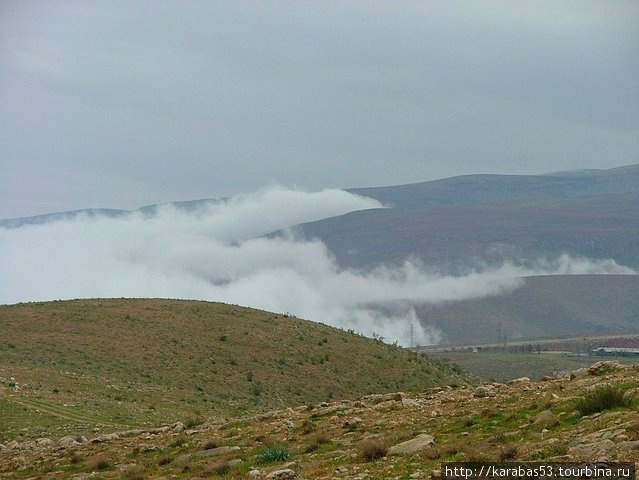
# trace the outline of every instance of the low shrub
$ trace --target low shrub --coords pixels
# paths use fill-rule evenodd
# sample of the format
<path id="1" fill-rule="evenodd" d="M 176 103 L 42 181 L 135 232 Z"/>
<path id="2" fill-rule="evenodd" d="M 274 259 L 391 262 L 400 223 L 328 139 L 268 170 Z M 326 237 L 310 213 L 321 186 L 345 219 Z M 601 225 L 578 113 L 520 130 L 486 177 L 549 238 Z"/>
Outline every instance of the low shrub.
<path id="1" fill-rule="evenodd" d="M 257 464 L 264 464 L 278 462 L 283 462 L 289 460 L 291 457 L 291 453 L 284 446 L 280 445 L 274 445 L 269 447 L 258 455 L 257 454 L 256 461 Z"/>
<path id="2" fill-rule="evenodd" d="M 89 460 L 89 467 L 95 471 L 108 469 L 111 465 L 109 459 L 104 455 L 96 455 Z"/>
<path id="3" fill-rule="evenodd" d="M 499 461 L 503 462 L 504 461 L 514 460 L 517 457 L 518 451 L 517 447 L 513 445 L 509 445 L 511 446 L 506 446 L 499 454 Z"/>
<path id="4" fill-rule="evenodd" d="M 317 450 L 321 445 L 331 443 L 332 441 L 328 433 L 324 432 L 318 432 L 311 436 L 310 441 L 305 450 L 306 453 L 310 453 Z"/>
<path id="5" fill-rule="evenodd" d="M 386 442 L 381 439 L 369 439 L 362 443 L 360 452 L 361 456 L 364 460 L 371 461 L 379 459 L 384 457 L 387 455 L 388 449 Z"/>
<path id="6" fill-rule="evenodd" d="M 578 400 L 575 407 L 581 416 L 585 416 L 611 409 L 622 407 L 629 407 L 632 403 L 632 398 L 624 396 L 624 390 L 615 386 L 610 385 L 596 388 L 593 392 Z"/>

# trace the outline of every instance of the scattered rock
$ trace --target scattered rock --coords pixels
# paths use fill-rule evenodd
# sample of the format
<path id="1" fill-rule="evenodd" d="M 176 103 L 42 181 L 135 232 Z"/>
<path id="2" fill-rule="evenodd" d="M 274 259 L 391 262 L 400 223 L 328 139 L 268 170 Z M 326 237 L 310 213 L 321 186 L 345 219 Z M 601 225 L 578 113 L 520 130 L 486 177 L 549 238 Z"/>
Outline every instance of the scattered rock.
<path id="1" fill-rule="evenodd" d="M 192 453 L 186 453 L 179 456 L 173 462 L 177 464 L 183 463 L 193 458 L 215 457 L 229 454 L 240 450 L 240 447 L 234 446 L 222 446 L 215 448 L 196 452 Z"/>
<path id="2" fill-rule="evenodd" d="M 45 448 L 54 445 L 54 441 L 49 438 L 39 438 L 35 440 L 36 445 L 41 448 Z"/>
<path id="3" fill-rule="evenodd" d="M 587 461 L 602 461 L 606 460 L 611 451 L 615 446 L 611 439 L 606 439 L 591 443 L 585 443 L 570 447 L 567 453 L 572 457 L 578 460 Z"/>
<path id="4" fill-rule="evenodd" d="M 476 388 L 474 393 L 474 397 L 479 398 L 481 398 L 488 397 L 489 393 L 489 389 L 485 386 L 480 386 Z"/>
<path id="5" fill-rule="evenodd" d="M 300 477 L 296 472 L 290 469 L 283 469 L 281 470 L 277 470 L 272 472 L 267 475 L 266 480 L 278 480 L 295 479 Z"/>
<path id="6" fill-rule="evenodd" d="M 261 472 L 258 470 L 257 470 L 253 469 L 255 470 L 250 470 L 247 474 L 246 478 L 250 480 L 260 480 L 261 478 Z"/>
<path id="7" fill-rule="evenodd" d="M 15 450 L 19 448 L 20 446 L 20 444 L 16 441 L 14 440 L 7 443 L 5 448 L 8 450 Z"/>
<path id="8" fill-rule="evenodd" d="M 582 378 L 586 377 L 590 374 L 589 373 L 587 368 L 580 368 L 570 372 L 570 380 L 573 380 Z"/>
<path id="9" fill-rule="evenodd" d="M 367 395 L 361 398 L 361 401 L 374 405 L 385 402 L 392 401 L 401 402 L 404 395 L 401 391 L 396 393 L 384 394 L 375 394 Z"/>
<path id="10" fill-rule="evenodd" d="M 416 437 L 412 439 L 398 444 L 393 446 L 389 449 L 388 453 L 392 455 L 399 454 L 409 454 L 424 450 L 430 448 L 435 442 L 434 436 L 427 434 L 421 434 Z"/>
<path id="11" fill-rule="evenodd" d="M 344 421 L 343 427 L 351 431 L 358 429 L 363 424 L 363 420 L 359 417 L 355 417 L 351 419 L 350 419 L 345 422 Z"/>
<path id="12" fill-rule="evenodd" d="M 531 381 L 529 377 L 518 377 L 520 378 L 513 379 L 508 382 L 509 385 L 513 385 L 525 383 L 530 383 Z"/>
<path id="13" fill-rule="evenodd" d="M 171 431 L 178 433 L 183 431 L 186 427 L 185 426 L 182 422 L 177 422 L 171 425 Z"/>
<path id="14" fill-rule="evenodd" d="M 58 445 L 64 448 L 72 446 L 77 444 L 78 443 L 74 437 L 70 436 L 65 436 L 58 440 Z"/>
<path id="15" fill-rule="evenodd" d="M 594 376 L 598 376 L 613 372 L 613 371 L 618 370 L 620 371 L 625 370 L 626 366 L 616 361 L 601 361 L 594 364 L 587 369 L 589 375 Z"/>
<path id="16" fill-rule="evenodd" d="M 560 423 L 556 415 L 549 410 L 544 410 L 530 419 L 530 422 L 537 427 L 546 429 L 554 427 Z"/>

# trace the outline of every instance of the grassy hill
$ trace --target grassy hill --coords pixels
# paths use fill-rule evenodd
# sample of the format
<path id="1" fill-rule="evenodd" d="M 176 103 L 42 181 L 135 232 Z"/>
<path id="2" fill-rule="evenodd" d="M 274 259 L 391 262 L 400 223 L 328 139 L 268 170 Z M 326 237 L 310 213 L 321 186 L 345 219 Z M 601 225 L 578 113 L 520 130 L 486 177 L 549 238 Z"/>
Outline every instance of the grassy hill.
<path id="1" fill-rule="evenodd" d="M 193 423 L 209 417 L 260 411 L 265 409 L 396 390 L 415 391 L 463 377 L 455 369 L 398 348 L 324 325 L 282 315 L 235 306 L 195 301 L 118 299 L 62 301 L 0 306 L 0 442 L 21 433 L 28 436 L 92 430 L 97 425 L 104 431 L 180 420 Z"/>

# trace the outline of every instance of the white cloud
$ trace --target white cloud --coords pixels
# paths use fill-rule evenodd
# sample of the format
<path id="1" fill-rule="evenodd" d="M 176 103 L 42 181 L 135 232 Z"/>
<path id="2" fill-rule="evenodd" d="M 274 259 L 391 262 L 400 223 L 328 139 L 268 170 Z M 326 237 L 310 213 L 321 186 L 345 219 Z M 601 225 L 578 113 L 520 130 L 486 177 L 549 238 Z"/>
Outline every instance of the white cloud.
<path id="1" fill-rule="evenodd" d="M 560 273 L 635 273 L 611 260 L 593 261 L 563 256 L 555 260 L 538 260 L 531 268 L 509 264 L 461 276 L 439 276 L 415 261 L 408 261 L 400 268 L 379 267 L 366 274 L 340 269 L 323 243 L 298 239 L 293 236 L 270 238 L 261 235 L 300 223 L 343 214 L 353 210 L 382 207 L 377 201 L 336 190 L 311 193 L 275 187 L 254 194 L 237 197 L 190 213 L 170 207 L 162 207 L 154 217 L 135 213 L 122 218 L 88 217 L 11 229 L 0 229 L 0 303 L 94 297 L 159 297 L 198 299 L 225 302 L 284 312 L 370 335 L 377 334 L 388 340 L 408 345 L 412 323 L 414 340 L 419 344 L 438 343 L 438 332 L 421 325 L 410 303 L 452 301 L 500 294 L 522 286 L 524 276 Z M 377 304 L 394 304 L 391 313 L 372 307 Z"/>

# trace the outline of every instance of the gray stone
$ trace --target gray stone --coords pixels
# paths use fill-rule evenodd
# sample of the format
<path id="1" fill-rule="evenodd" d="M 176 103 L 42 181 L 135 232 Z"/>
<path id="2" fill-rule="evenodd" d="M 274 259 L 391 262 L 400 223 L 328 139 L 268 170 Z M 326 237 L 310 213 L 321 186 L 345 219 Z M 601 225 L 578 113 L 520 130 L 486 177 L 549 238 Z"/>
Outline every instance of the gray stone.
<path id="1" fill-rule="evenodd" d="M 391 447 L 388 453 L 392 455 L 399 454 L 409 454 L 421 451 L 430 448 L 435 442 L 434 436 L 427 434 L 421 434 L 416 437 L 412 439 L 398 444 Z"/>
<path id="2" fill-rule="evenodd" d="M 381 394 L 373 394 L 362 397 L 361 400 L 368 403 L 375 405 L 381 403 L 391 401 L 401 402 L 404 395 L 402 392 L 395 392 L 397 393 Z"/>
<path id="3" fill-rule="evenodd" d="M 555 426 L 559 424 L 559 421 L 555 414 L 554 414 L 549 410 L 544 410 L 530 419 L 531 423 L 536 426 L 540 428 L 550 428 Z"/>
<path id="4" fill-rule="evenodd" d="M 580 368 L 570 372 L 570 380 L 573 380 L 583 378 L 589 375 L 588 369 L 586 368 Z"/>
<path id="5" fill-rule="evenodd" d="M 490 396 L 489 395 L 489 389 L 485 386 L 480 386 L 475 389 L 474 396 L 478 398 L 482 398 Z"/>
<path id="6" fill-rule="evenodd" d="M 589 461 L 604 461 L 608 460 L 607 456 L 615 446 L 611 439 L 605 439 L 592 443 L 579 444 L 570 448 L 567 453 L 572 457 L 578 460 Z"/>
<path id="7" fill-rule="evenodd" d="M 58 444 L 59 446 L 64 447 L 69 447 L 74 445 L 78 443 L 77 442 L 74 437 L 70 436 L 66 436 L 59 439 Z"/>
<path id="8" fill-rule="evenodd" d="M 178 456 L 174 461 L 175 464 L 183 463 L 188 460 L 194 458 L 215 457 L 229 454 L 240 450 L 240 447 L 234 446 L 222 446 L 215 448 L 201 451 L 193 453 L 188 453 Z"/>
<path id="9" fill-rule="evenodd" d="M 267 475 L 266 480 L 278 480 L 295 479 L 300 477 L 296 472 L 290 469 L 284 469 L 282 470 L 277 470 L 272 472 Z"/>
<path id="10" fill-rule="evenodd" d="M 619 362 L 615 361 L 601 361 L 594 364 L 587 369 L 589 374 L 589 375 L 596 376 L 603 375 L 610 372 L 615 371 L 621 371 L 625 370 L 625 366 Z"/>

